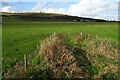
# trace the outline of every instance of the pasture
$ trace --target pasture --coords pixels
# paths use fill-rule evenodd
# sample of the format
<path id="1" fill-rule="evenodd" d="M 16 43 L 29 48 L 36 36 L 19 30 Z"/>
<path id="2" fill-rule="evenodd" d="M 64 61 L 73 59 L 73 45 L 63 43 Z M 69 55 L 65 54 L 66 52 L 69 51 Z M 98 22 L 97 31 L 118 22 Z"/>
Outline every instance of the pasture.
<path id="1" fill-rule="evenodd" d="M 111 38 L 111 40 L 117 42 L 118 38 L 118 25 L 117 23 L 103 22 L 46 22 L 32 21 L 28 21 L 21 19 L 20 19 L 16 17 L 3 17 L 3 19 L 2 24 L 3 22 L 2 29 L 2 41 L 3 39 L 2 48 L 3 48 L 2 53 L 3 58 L 13 57 L 16 58 L 22 58 L 24 54 L 34 54 L 35 49 L 37 44 L 40 45 L 41 41 L 43 40 L 51 34 L 55 33 L 53 32 L 60 33 L 69 34 L 73 36 L 76 36 L 81 34 L 81 31 L 84 34 L 88 34 L 93 36 L 95 37 L 96 35 L 101 38 Z"/>

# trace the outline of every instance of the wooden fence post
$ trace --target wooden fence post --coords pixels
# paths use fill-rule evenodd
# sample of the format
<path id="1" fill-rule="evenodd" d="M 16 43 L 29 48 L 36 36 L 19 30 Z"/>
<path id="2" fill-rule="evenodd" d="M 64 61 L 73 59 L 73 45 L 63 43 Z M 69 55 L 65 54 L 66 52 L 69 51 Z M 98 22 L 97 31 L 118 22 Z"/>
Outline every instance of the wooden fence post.
<path id="1" fill-rule="evenodd" d="M 24 57 L 25 69 L 26 72 L 27 70 L 27 60 L 26 55 L 25 53 Z"/>

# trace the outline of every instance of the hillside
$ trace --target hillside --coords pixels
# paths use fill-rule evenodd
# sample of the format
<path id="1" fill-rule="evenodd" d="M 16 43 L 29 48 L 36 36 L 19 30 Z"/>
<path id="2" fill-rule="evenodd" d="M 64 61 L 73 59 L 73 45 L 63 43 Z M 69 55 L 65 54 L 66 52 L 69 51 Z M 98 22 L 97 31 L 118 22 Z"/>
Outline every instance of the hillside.
<path id="1" fill-rule="evenodd" d="M 30 21 L 59 21 L 62 22 L 60 21 L 71 22 L 108 22 L 105 20 L 100 19 L 96 19 L 81 17 L 73 16 L 60 14 L 46 13 L 2 13 L 3 18 L 4 17 L 7 17 L 14 16 L 19 18 L 22 19 Z"/>

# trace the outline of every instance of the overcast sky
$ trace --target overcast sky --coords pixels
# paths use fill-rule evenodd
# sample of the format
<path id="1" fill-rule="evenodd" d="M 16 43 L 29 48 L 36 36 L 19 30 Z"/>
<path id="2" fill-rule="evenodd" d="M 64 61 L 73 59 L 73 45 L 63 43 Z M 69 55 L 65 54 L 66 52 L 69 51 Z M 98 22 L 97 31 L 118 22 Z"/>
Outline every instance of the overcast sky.
<path id="1" fill-rule="evenodd" d="M 64 0 L 66 1 L 60 0 L 50 0 L 52 1 L 48 0 L 3 0 L 5 1 L 1 0 L 0 1 L 2 1 L 2 6 L 0 11 L 5 12 L 38 12 L 53 13 L 66 14 L 75 16 L 86 17 L 101 19 L 112 20 L 118 20 L 118 0 Z"/>

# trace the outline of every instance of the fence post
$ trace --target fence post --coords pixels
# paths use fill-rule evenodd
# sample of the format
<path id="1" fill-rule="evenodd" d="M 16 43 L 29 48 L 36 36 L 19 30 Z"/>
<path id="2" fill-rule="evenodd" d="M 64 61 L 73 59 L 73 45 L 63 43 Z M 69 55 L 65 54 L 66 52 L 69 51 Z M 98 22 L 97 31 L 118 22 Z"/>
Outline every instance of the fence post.
<path id="1" fill-rule="evenodd" d="M 27 70 L 27 60 L 26 55 L 25 53 L 24 57 L 25 69 L 26 72 Z"/>

